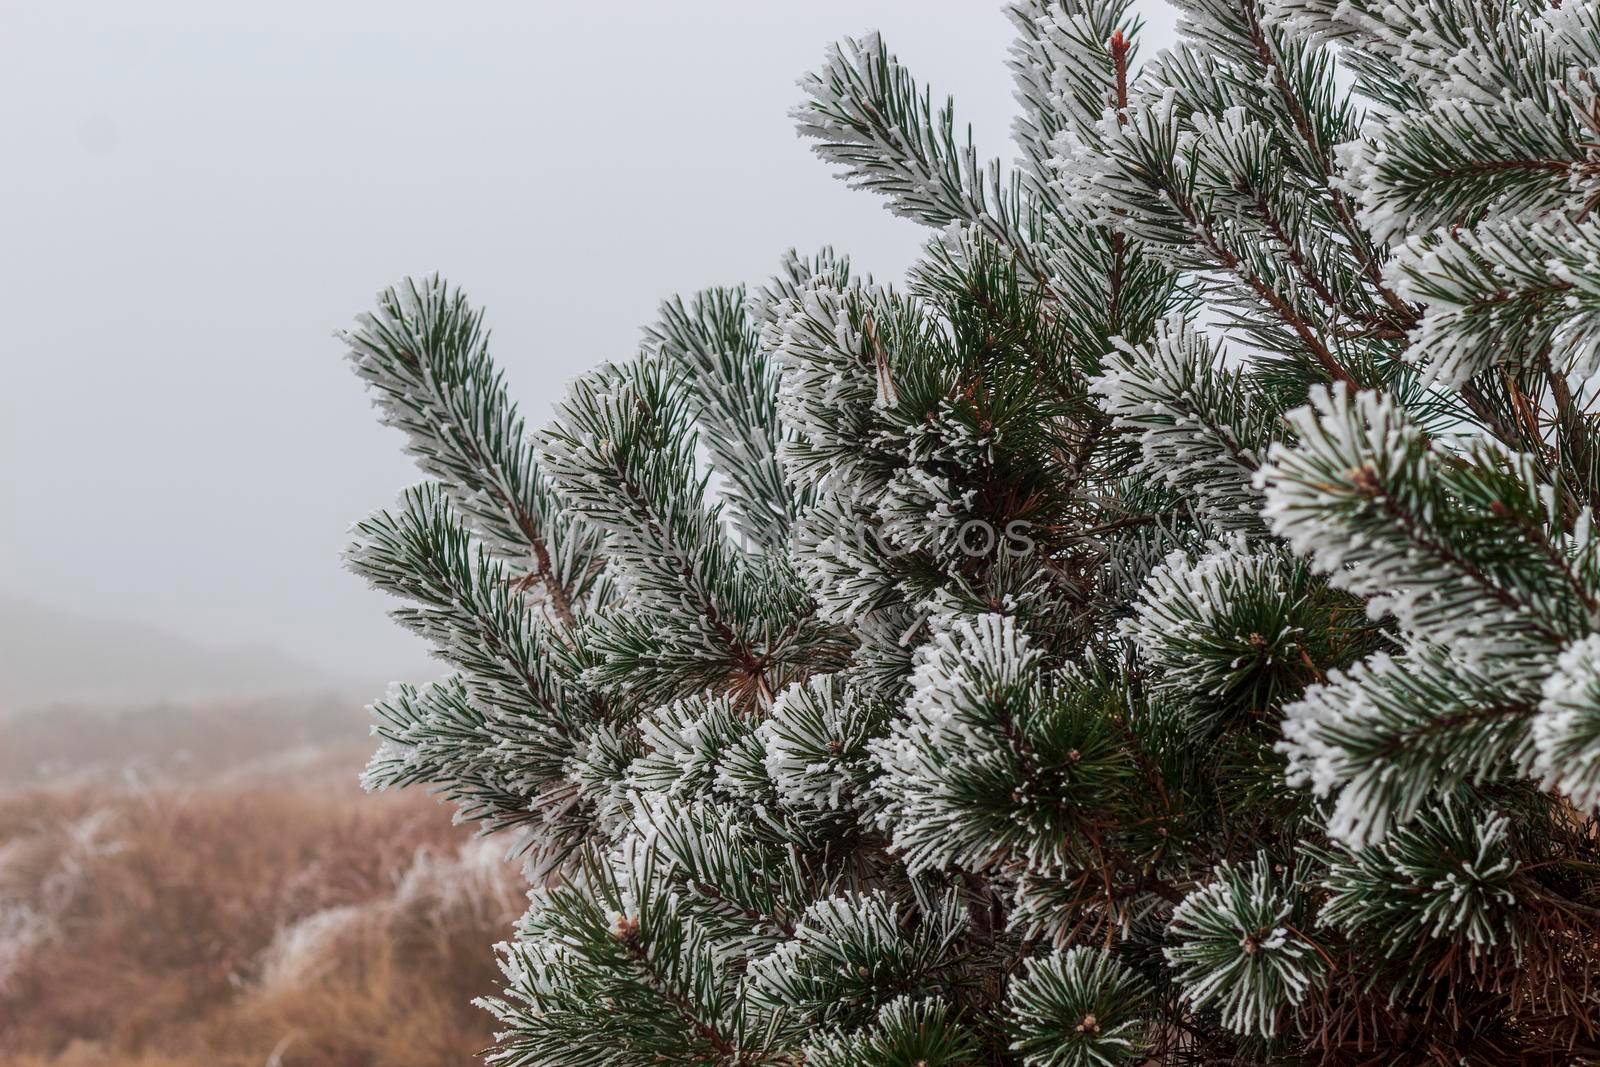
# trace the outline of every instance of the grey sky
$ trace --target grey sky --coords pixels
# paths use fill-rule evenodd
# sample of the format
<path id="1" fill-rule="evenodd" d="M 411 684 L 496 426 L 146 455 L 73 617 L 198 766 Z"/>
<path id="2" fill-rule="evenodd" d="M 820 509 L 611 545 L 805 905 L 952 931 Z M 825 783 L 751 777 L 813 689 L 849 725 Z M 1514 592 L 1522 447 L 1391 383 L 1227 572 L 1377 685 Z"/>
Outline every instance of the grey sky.
<path id="1" fill-rule="evenodd" d="M 710 284 L 764 278 L 787 246 L 837 245 L 878 276 L 899 276 L 926 234 L 834 180 L 791 132 L 796 77 L 817 66 L 828 41 L 872 28 L 938 92 L 952 92 L 986 152 L 1009 156 L 1010 84 L 1003 65 L 1010 32 L 999 3 L 950 0 L 705 0 L 511 3 L 275 2 L 64 0 L 0 5 L 0 122 L 7 139 L 0 210 L 5 426 L 0 445 L 0 591 L 76 613 L 144 621 L 203 644 L 268 644 L 341 677 L 432 673 L 413 642 L 382 617 L 380 600 L 338 567 L 346 527 L 416 479 L 395 433 L 378 427 L 331 334 L 400 274 L 440 269 L 488 307 L 497 357 L 536 425 L 573 375 L 601 359 L 628 356 L 661 297 Z M 1155 26 L 1145 54 L 1169 40 L 1171 17 L 1157 0 L 1143 2 Z"/>

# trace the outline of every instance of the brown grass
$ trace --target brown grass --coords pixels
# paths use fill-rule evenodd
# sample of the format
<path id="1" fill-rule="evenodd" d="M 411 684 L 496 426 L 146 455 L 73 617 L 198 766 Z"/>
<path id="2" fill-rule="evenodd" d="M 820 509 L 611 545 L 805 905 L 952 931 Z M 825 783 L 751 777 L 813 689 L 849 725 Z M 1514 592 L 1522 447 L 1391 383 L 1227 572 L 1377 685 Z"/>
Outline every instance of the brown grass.
<path id="1" fill-rule="evenodd" d="M 425 1067 L 470 1063 L 491 1038 L 489 1019 L 469 1001 L 496 988 L 491 943 L 504 939 L 525 902 L 520 874 L 501 858 L 501 842 L 476 842 L 423 793 L 368 796 L 353 785 L 363 746 L 313 756 L 284 756 L 195 785 L 38 785 L 0 796 L 0 1063 L 12 1067 Z"/>

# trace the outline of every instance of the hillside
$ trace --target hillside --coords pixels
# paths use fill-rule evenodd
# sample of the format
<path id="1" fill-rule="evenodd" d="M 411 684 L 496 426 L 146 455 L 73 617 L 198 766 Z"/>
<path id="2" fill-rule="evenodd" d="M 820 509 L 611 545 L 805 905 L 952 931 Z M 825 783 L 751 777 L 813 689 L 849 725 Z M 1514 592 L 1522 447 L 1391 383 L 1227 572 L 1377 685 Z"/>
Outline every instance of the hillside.
<path id="1" fill-rule="evenodd" d="M 130 706 L 166 701 L 173 702 L 320 692 L 346 688 L 319 669 L 270 646 L 200 644 L 144 623 L 73 613 L 0 592 L 0 646 L 6 649 L 6 669 L 0 672 L 0 713 L 47 705 L 78 704 Z"/>

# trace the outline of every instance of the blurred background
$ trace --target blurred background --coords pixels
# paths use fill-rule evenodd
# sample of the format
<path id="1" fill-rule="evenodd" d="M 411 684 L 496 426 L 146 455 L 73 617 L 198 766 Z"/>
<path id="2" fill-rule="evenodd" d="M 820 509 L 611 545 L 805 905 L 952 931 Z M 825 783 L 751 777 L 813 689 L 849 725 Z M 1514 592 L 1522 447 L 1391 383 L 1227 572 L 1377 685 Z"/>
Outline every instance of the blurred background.
<path id="1" fill-rule="evenodd" d="M 795 136 L 786 114 L 829 41 L 873 28 L 972 125 L 981 151 L 1010 159 L 1009 24 L 998 1 L 948 0 L 397 2 L 285 0 L 268 5 L 198 0 L 0 0 L 0 127 L 6 140 L 0 206 L 0 748 L 0 1065 L 462 1064 L 491 1039 L 485 1018 L 466 1001 L 494 986 L 490 945 L 521 909 L 522 882 L 494 845 L 471 842 L 426 795 L 363 798 L 355 780 L 368 746 L 363 706 L 391 679 L 425 680 L 440 674 L 416 641 L 384 619 L 384 603 L 339 565 L 347 527 L 417 480 L 394 432 L 379 427 L 333 335 L 401 275 L 440 269 L 488 309 L 494 349 L 531 424 L 541 425 L 569 378 L 603 359 L 629 356 L 660 301 L 672 293 L 766 278 L 785 249 L 836 245 L 878 277 L 899 278 L 926 234 L 834 180 Z M 1172 15 L 1159 0 L 1143 0 L 1146 56 L 1171 41 Z"/>

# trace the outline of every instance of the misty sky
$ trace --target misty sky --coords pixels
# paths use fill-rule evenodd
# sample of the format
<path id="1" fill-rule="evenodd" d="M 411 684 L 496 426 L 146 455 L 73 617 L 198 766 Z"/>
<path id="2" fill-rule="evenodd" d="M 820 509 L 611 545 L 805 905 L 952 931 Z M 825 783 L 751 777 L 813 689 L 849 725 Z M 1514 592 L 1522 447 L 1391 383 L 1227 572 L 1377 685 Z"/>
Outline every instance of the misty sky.
<path id="1" fill-rule="evenodd" d="M 0 118 L 5 140 L 0 235 L 4 434 L 0 439 L 0 591 L 73 612 L 148 622 L 199 643 L 272 645 L 337 677 L 435 674 L 415 643 L 382 616 L 382 602 L 338 564 L 347 526 L 417 479 L 394 432 L 379 427 L 332 334 L 400 275 L 439 269 L 488 307 L 495 351 L 530 422 L 541 425 L 569 378 L 602 359 L 627 357 L 663 296 L 712 284 L 762 280 L 785 248 L 835 244 L 878 277 L 899 277 L 926 233 L 834 180 L 791 131 L 796 81 L 837 37 L 875 28 L 937 93 L 953 92 L 983 151 L 1010 157 L 1009 23 L 989 0 L 548 0 L 452 3 L 169 0 L 26 3 L 0 2 Z M 1171 18 L 1159 0 L 1146 0 L 1146 56 L 1170 40 Z"/>

